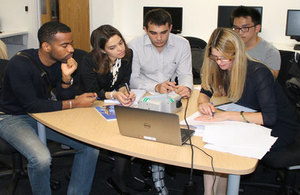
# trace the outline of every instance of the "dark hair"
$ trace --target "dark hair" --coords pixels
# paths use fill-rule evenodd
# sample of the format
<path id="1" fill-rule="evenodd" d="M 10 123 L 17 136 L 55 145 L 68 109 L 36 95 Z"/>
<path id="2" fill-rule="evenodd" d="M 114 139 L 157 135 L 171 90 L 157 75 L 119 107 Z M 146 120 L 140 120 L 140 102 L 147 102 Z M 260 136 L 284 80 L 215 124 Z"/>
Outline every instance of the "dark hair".
<path id="1" fill-rule="evenodd" d="M 42 25 L 38 31 L 38 38 L 40 46 L 41 49 L 41 47 L 43 42 L 47 42 L 50 43 L 53 39 L 56 33 L 60 32 L 63 33 L 67 33 L 71 32 L 71 28 L 66 25 L 62 23 L 55 21 L 51 21 Z"/>
<path id="2" fill-rule="evenodd" d="M 109 58 L 106 54 L 101 52 L 101 50 L 105 50 L 105 46 L 107 42 L 112 36 L 117 35 L 121 38 L 124 43 L 125 47 L 125 55 L 123 59 L 129 59 L 130 53 L 130 52 L 126 43 L 123 37 L 119 31 L 117 29 L 110 25 L 102 25 L 96 29 L 92 32 L 90 41 L 93 48 L 91 52 L 95 59 L 98 66 L 96 70 L 94 70 L 98 73 L 102 74 L 106 74 L 110 69 L 110 62 Z"/>
<path id="3" fill-rule="evenodd" d="M 167 23 L 169 24 L 169 27 L 172 23 L 172 19 L 170 13 L 165 10 L 161 8 L 156 8 L 158 9 L 153 9 L 148 11 L 145 16 L 144 21 L 144 28 L 145 26 L 147 30 L 148 29 L 148 25 L 149 23 L 154 24 L 159 26 L 164 25 Z"/>
<path id="4" fill-rule="evenodd" d="M 252 7 L 240 6 L 234 10 L 231 15 L 231 25 L 233 25 L 234 19 L 238 17 L 245 17 L 250 16 L 255 26 L 256 25 L 261 24 L 261 16 L 260 12 L 256 9 Z"/>

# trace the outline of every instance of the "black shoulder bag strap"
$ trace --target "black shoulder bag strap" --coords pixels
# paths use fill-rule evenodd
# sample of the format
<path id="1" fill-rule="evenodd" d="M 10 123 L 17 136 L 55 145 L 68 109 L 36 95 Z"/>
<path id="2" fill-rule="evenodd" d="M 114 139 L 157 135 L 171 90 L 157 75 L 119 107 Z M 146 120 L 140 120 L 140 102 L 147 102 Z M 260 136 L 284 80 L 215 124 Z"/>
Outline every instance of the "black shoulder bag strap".
<path id="1" fill-rule="evenodd" d="M 31 55 L 25 52 L 17 52 L 17 54 L 16 55 L 24 57 L 32 61 L 33 63 L 39 71 L 40 73 L 41 79 L 42 77 L 46 85 L 47 94 L 48 98 L 51 98 L 51 93 L 52 89 L 48 76 L 46 72 L 34 59 Z"/>

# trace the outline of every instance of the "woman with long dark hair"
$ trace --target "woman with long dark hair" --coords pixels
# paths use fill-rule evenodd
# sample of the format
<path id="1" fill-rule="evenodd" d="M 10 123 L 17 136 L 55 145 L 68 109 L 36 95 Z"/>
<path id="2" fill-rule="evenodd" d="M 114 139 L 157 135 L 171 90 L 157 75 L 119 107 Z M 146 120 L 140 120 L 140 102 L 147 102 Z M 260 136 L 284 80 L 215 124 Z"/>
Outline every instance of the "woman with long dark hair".
<path id="1" fill-rule="evenodd" d="M 132 104 L 135 99 L 135 94 L 132 92 L 128 93 L 126 89 L 126 84 L 129 85 L 130 76 L 131 74 L 132 58 L 133 54 L 131 49 L 128 48 L 126 43 L 120 32 L 115 28 L 109 25 L 103 25 L 98 28 L 92 32 L 91 39 L 90 41 L 93 49 L 92 50 L 83 61 L 81 76 L 83 83 L 85 91 L 91 91 L 96 92 L 98 96 L 101 100 L 106 99 L 118 99 L 122 105 L 128 106 Z"/>
<path id="2" fill-rule="evenodd" d="M 126 43 L 122 35 L 117 29 L 110 25 L 103 25 L 93 31 L 91 37 L 91 44 L 93 48 L 91 52 L 83 59 L 83 63 L 81 69 L 81 77 L 83 85 L 85 91 L 96 92 L 98 96 L 101 100 L 106 99 L 117 99 L 123 106 L 131 106 L 136 97 L 134 93 L 130 91 L 128 92 L 126 88 L 130 81 L 132 61 L 133 54 L 132 50 L 128 48 Z M 108 185 L 116 190 L 120 194 L 129 194 L 129 188 L 139 191 L 149 191 L 151 187 L 143 182 L 143 181 L 132 176 L 130 160 L 130 156 L 114 153 L 114 167 L 112 177 L 108 178 L 107 181 Z"/>

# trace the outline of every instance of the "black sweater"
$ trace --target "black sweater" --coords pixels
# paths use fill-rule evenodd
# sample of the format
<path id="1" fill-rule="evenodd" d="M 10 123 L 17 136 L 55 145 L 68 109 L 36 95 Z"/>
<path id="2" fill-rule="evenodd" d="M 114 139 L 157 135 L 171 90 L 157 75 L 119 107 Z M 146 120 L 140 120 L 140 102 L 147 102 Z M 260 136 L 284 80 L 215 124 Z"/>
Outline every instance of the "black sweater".
<path id="1" fill-rule="evenodd" d="M 114 84 L 115 85 L 111 86 L 113 78 L 112 74 L 111 72 L 105 73 L 107 74 L 102 75 L 94 71 L 97 67 L 96 61 L 91 52 L 83 59 L 82 65 L 80 69 L 80 75 L 83 85 L 84 90 L 87 92 L 96 92 L 99 98 L 103 100 L 104 98 L 105 100 L 105 92 L 110 91 L 117 90 L 122 87 L 125 86 L 125 83 L 129 84 L 131 74 L 132 70 L 132 60 L 133 54 L 131 48 L 130 51 L 130 58 L 127 60 L 121 60 L 121 66 L 120 66 L 118 75 L 117 80 Z"/>

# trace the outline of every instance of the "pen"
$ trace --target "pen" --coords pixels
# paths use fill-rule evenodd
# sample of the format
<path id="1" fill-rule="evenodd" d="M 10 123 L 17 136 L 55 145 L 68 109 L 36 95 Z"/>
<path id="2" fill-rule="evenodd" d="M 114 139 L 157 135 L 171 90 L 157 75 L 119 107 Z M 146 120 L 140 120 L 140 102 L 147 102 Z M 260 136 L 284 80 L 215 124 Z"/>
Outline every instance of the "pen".
<path id="1" fill-rule="evenodd" d="M 167 93 L 169 93 L 169 89 L 167 87 Z M 169 82 L 171 82 L 171 78 L 170 77 Z"/>
<path id="2" fill-rule="evenodd" d="M 172 82 L 172 78 L 171 78 L 167 81 Z M 171 92 L 170 91 L 170 89 L 167 89 L 167 93 Z M 172 86 L 170 85 L 168 84 L 168 86 Z"/>
<path id="3" fill-rule="evenodd" d="M 129 96 L 130 94 L 130 89 L 127 83 L 125 83 L 126 90 L 128 94 Z M 131 97 L 130 100 L 131 101 L 132 101 Z"/>
<path id="4" fill-rule="evenodd" d="M 212 117 L 214 117 L 214 112 L 212 112 Z M 211 103 L 213 105 L 214 105 L 212 101 Z"/>
<path id="5" fill-rule="evenodd" d="M 125 83 L 126 90 L 129 95 L 130 93 L 130 89 L 127 83 Z"/>

